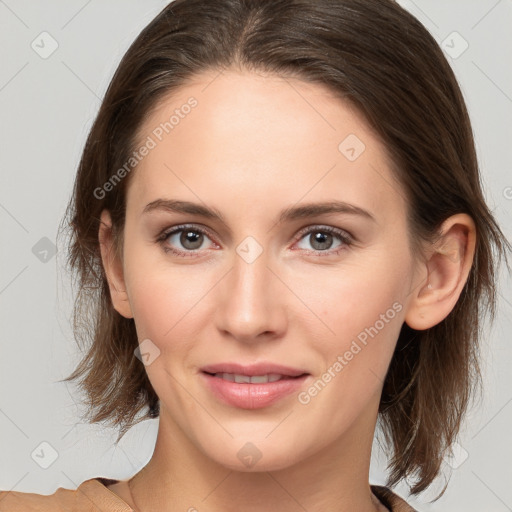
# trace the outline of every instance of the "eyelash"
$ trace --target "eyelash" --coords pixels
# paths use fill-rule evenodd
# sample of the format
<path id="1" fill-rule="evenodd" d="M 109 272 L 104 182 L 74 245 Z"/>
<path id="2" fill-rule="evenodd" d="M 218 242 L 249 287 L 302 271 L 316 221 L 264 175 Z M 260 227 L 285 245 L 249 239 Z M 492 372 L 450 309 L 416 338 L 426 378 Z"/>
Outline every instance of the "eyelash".
<path id="1" fill-rule="evenodd" d="M 331 256 L 339 254 L 353 243 L 353 238 L 346 232 L 334 227 L 326 226 L 310 226 L 300 231 L 298 235 L 297 241 L 299 241 L 307 235 L 318 232 L 332 234 L 338 237 L 343 243 L 339 248 L 331 251 L 309 250 L 305 250 L 307 254 L 313 254 L 320 257 Z M 196 250 L 184 251 L 172 248 L 164 243 L 172 235 L 187 230 L 205 235 L 211 238 L 210 233 L 205 229 L 192 225 L 179 225 L 163 232 L 157 237 L 156 242 L 160 244 L 165 253 L 171 253 L 183 257 L 199 257 L 202 250 Z"/>

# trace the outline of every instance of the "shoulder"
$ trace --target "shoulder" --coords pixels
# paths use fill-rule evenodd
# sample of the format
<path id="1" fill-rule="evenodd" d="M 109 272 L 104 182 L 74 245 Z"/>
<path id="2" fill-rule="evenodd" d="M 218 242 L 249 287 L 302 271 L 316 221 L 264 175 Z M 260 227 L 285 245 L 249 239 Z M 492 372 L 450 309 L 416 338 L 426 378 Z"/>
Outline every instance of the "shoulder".
<path id="1" fill-rule="evenodd" d="M 96 512 L 100 510 L 106 512 L 132 512 L 130 507 L 123 502 L 113 493 L 107 489 L 106 484 L 113 482 L 103 478 L 93 478 L 84 482 L 75 490 L 67 489 L 60 487 L 53 494 L 47 495 L 14 491 L 0 491 L 0 512 Z"/>
<path id="2" fill-rule="evenodd" d="M 371 488 L 373 492 L 384 505 L 389 508 L 390 512 L 417 512 L 409 505 L 400 497 L 394 493 L 388 488 L 383 486 L 376 485 L 372 485 Z"/>
<path id="3" fill-rule="evenodd" d="M 45 495 L 33 493 L 13 491 L 0 491 L 0 512 L 59 512 L 64 511 L 69 503 L 73 498 L 74 491 L 59 488 L 56 492 L 50 495 Z M 75 510 L 69 505 L 67 510 Z"/>

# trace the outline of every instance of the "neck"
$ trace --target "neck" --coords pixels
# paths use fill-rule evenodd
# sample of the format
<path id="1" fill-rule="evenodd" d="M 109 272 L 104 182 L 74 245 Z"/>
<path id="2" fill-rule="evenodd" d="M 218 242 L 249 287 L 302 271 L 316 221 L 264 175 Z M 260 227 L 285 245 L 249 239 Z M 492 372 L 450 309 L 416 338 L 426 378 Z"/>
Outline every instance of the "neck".
<path id="1" fill-rule="evenodd" d="M 367 418 L 355 424 L 336 442 L 328 445 L 296 464 L 274 471 L 237 471 L 222 466 L 199 450 L 162 408 L 156 445 L 151 461 L 129 481 L 129 486 L 133 505 L 137 512 L 187 510 L 193 511 L 204 510 L 211 512 L 233 512 L 241 510 L 248 512 L 260 512 L 270 510 L 290 512 L 302 509 L 311 512 L 330 510 L 338 512 L 360 511 L 365 512 L 386 511 L 372 493 L 368 481 L 371 450 L 376 418 L 370 422 Z"/>

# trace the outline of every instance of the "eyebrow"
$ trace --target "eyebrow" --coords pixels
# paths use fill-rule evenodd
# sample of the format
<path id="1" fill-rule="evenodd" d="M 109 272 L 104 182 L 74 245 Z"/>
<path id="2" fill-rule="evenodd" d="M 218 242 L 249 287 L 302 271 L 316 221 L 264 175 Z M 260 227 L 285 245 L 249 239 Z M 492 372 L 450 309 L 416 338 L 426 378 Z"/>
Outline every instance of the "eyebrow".
<path id="1" fill-rule="evenodd" d="M 340 213 L 361 216 L 377 223 L 375 216 L 368 211 L 360 207 L 345 202 L 337 201 L 328 201 L 330 202 L 312 203 L 308 203 L 297 206 L 292 206 L 281 211 L 278 223 L 286 222 L 325 214 Z M 145 206 L 142 214 L 146 214 L 157 210 L 201 216 L 208 219 L 220 221 L 221 223 L 227 224 L 221 212 L 215 208 L 187 201 L 164 199 L 156 199 Z"/>

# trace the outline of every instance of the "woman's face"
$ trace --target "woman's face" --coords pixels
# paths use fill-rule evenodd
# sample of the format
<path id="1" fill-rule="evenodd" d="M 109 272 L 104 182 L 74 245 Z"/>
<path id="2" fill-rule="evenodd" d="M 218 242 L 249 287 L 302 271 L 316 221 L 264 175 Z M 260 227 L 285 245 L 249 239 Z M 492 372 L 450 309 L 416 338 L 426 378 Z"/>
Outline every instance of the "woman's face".
<path id="1" fill-rule="evenodd" d="M 202 75 L 161 104 L 146 120 L 140 133 L 139 158 L 128 189 L 122 272 L 128 301 L 117 310 L 134 318 L 148 376 L 161 402 L 161 425 L 185 438 L 208 457 L 227 467 L 250 471 L 248 460 L 256 461 L 256 470 L 285 468 L 335 443 L 356 439 L 363 432 L 373 431 L 382 385 L 413 290 L 419 284 L 407 234 L 407 214 L 403 193 L 391 172 L 385 150 L 359 114 L 319 85 L 235 71 Z M 234 383 L 204 373 L 203 368 L 225 363 L 283 365 L 307 376 L 270 383 Z M 338 203 L 337 211 L 314 211 L 313 205 Z M 178 201 L 196 209 L 187 213 L 170 207 Z M 257 375 L 281 372 L 263 368 L 255 369 Z M 208 209 L 221 218 L 200 214 Z"/>

